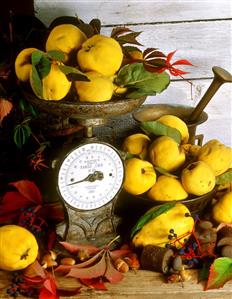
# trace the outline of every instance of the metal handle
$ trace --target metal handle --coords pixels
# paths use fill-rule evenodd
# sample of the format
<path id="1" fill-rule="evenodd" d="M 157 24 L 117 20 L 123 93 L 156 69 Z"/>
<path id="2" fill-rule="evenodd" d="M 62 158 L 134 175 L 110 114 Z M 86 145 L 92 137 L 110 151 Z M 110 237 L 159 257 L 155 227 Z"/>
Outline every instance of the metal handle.
<path id="1" fill-rule="evenodd" d="M 193 122 L 197 121 L 204 109 L 207 105 L 216 92 L 220 87 L 222 84 L 227 83 L 231 83 L 232 81 L 232 76 L 229 72 L 222 68 L 215 66 L 212 69 L 214 74 L 214 78 L 211 84 L 195 108 L 192 112 L 189 118 L 189 123 L 193 123 Z"/>

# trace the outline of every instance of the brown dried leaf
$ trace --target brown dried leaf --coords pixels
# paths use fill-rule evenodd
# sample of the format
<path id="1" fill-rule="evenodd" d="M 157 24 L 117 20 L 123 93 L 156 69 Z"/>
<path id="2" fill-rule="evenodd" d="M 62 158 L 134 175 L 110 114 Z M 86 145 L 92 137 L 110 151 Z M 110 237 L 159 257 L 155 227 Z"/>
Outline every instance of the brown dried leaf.
<path id="1" fill-rule="evenodd" d="M 13 107 L 13 104 L 9 101 L 4 98 L 0 98 L 0 125 L 1 125 L 3 120 L 11 111 Z"/>
<path id="2" fill-rule="evenodd" d="M 84 278 L 92 278 L 104 276 L 104 275 L 106 271 L 106 261 L 105 257 L 106 253 L 104 252 L 101 258 L 97 263 L 92 266 L 86 267 L 87 268 L 82 268 L 72 267 L 68 274 L 67 273 L 67 277 Z"/>
<path id="3" fill-rule="evenodd" d="M 126 33 L 131 32 L 132 32 L 132 30 L 126 27 L 123 27 L 119 26 L 114 28 L 113 29 L 111 33 L 111 37 L 114 38 L 118 38 L 116 37 Z"/>
<path id="4" fill-rule="evenodd" d="M 112 260 L 108 251 L 106 254 L 106 270 L 104 275 L 107 280 L 111 283 L 116 283 L 120 282 L 123 278 L 123 274 L 121 272 L 117 271 L 113 264 L 112 265 Z"/>

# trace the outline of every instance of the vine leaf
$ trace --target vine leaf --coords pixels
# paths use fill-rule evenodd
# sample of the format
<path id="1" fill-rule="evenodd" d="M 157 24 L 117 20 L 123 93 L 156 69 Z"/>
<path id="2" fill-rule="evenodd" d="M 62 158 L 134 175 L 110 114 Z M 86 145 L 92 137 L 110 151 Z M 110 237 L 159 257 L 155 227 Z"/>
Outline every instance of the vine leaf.
<path id="1" fill-rule="evenodd" d="M 227 257 L 222 257 L 215 259 L 211 266 L 210 267 L 208 280 L 205 287 L 205 290 L 213 289 L 217 289 L 223 287 L 226 282 L 232 279 L 232 259 Z"/>

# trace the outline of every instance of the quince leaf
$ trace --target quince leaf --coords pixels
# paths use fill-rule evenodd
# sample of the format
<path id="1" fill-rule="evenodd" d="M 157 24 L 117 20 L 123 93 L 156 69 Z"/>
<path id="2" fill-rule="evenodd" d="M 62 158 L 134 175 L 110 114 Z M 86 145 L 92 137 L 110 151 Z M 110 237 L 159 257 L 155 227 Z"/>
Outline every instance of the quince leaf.
<path id="1" fill-rule="evenodd" d="M 215 259 L 213 263 L 210 267 L 209 275 L 208 280 L 206 285 L 205 290 L 214 289 L 220 288 L 223 287 L 226 282 L 232 279 L 232 258 L 225 257 L 221 257 L 216 259 Z"/>
<path id="2" fill-rule="evenodd" d="M 59 68 L 67 77 L 69 81 L 90 81 L 88 77 L 82 72 L 76 68 L 74 67 L 62 65 L 60 65 Z"/>
<path id="3" fill-rule="evenodd" d="M 42 82 L 38 72 L 35 66 L 33 64 L 32 67 L 32 78 L 31 83 L 33 87 L 33 89 L 35 92 L 36 96 L 39 96 L 37 97 L 42 98 L 43 92 Z"/>
<path id="4" fill-rule="evenodd" d="M 41 51 L 34 51 L 31 56 L 32 64 L 36 69 L 38 73 L 39 77 L 41 80 L 49 74 L 51 67 L 52 62 L 51 62 L 46 53 L 45 53 Z"/>
<path id="5" fill-rule="evenodd" d="M 119 72 L 115 80 L 115 83 L 120 86 L 125 86 L 132 90 L 127 93 L 126 98 L 134 98 L 140 96 L 151 95 L 155 95 L 156 93 L 160 93 L 167 88 L 170 82 L 170 78 L 168 74 L 164 72 L 160 74 L 158 73 L 154 73 L 147 71 L 144 67 L 143 63 L 138 63 L 128 64 L 122 67 Z"/>
<path id="6" fill-rule="evenodd" d="M 216 183 L 217 185 L 231 183 L 232 181 L 232 168 L 231 168 L 222 174 L 216 177 Z"/>
<path id="7" fill-rule="evenodd" d="M 181 135 L 179 131 L 179 130 L 176 129 L 161 123 L 158 121 L 145 121 L 140 124 L 140 128 L 147 134 L 152 134 L 160 136 L 164 135 L 172 138 L 179 144 L 181 143 Z"/>
<path id="8" fill-rule="evenodd" d="M 132 229 L 130 234 L 131 238 L 140 230 L 141 230 L 144 225 L 149 222 L 153 219 L 157 217 L 166 212 L 175 206 L 175 202 L 171 202 L 173 203 L 167 203 L 160 206 L 156 206 L 153 208 L 149 210 L 142 216 L 139 219 Z"/>
<path id="9" fill-rule="evenodd" d="M 61 62 L 64 61 L 65 57 L 64 53 L 60 51 L 52 50 L 50 51 L 48 51 L 47 54 L 49 58 L 54 59 Z"/>

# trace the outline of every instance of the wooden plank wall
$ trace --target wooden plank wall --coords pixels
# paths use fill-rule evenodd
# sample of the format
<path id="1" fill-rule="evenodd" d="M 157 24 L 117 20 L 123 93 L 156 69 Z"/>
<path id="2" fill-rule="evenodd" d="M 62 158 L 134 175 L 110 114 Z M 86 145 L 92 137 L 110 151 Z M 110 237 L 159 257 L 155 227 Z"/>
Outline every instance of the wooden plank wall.
<path id="1" fill-rule="evenodd" d="M 35 15 L 47 25 L 56 17 L 66 15 L 77 16 L 87 23 L 93 18 L 99 18 L 103 24 L 102 34 L 110 34 L 112 27 L 124 25 L 135 31 L 143 31 L 138 40 L 146 47 L 158 47 L 166 53 L 177 50 L 175 59 L 184 58 L 190 60 L 195 66 L 183 68 L 191 73 L 184 77 L 192 82 L 193 92 L 191 97 L 191 85 L 185 80 L 175 78 L 167 90 L 161 94 L 147 99 L 145 103 L 174 103 L 195 106 L 211 83 L 213 77 L 212 66 L 219 66 L 232 73 L 232 2 L 225 0 L 186 0 L 160 1 L 156 0 L 140 1 L 125 0 L 113 1 L 88 1 L 52 0 L 48 1 L 40 0 L 34 0 Z M 204 133 L 204 142 L 215 137 L 228 145 L 232 145 L 232 84 L 227 83 L 222 86 L 206 108 L 209 118 L 207 122 L 198 127 L 197 133 Z"/>

